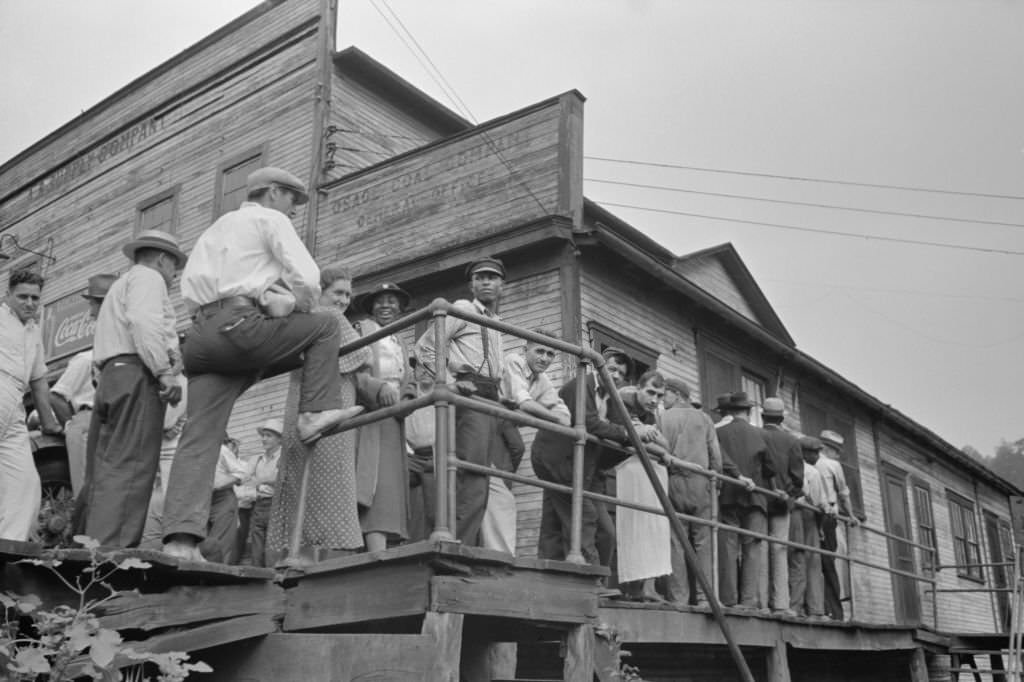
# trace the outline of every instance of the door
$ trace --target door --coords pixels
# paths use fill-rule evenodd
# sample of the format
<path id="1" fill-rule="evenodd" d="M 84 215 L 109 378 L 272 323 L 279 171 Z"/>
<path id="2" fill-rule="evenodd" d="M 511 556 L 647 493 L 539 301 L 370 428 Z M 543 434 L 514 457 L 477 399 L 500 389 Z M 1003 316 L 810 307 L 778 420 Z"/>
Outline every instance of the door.
<path id="1" fill-rule="evenodd" d="M 904 472 L 886 466 L 883 470 L 883 494 L 885 509 L 887 531 L 891 534 L 912 541 L 909 513 L 906 496 L 906 476 Z M 915 625 L 920 623 L 920 605 L 917 581 L 910 577 L 894 574 L 892 576 L 895 616 L 898 623 Z M 890 567 L 916 575 L 915 558 L 913 548 L 910 544 L 889 538 Z"/>
<path id="2" fill-rule="evenodd" d="M 993 564 L 1012 561 L 1013 557 L 1009 525 L 990 512 L 984 510 L 983 515 L 987 542 L 989 550 L 989 561 Z M 1001 627 L 1003 631 L 1008 631 L 1010 626 L 1010 596 L 1008 592 L 996 591 L 996 621 Z M 998 590 L 1003 590 L 1010 586 L 1011 567 L 992 565 L 993 586 Z M 1007 550 L 1008 543 L 1011 547 Z"/>

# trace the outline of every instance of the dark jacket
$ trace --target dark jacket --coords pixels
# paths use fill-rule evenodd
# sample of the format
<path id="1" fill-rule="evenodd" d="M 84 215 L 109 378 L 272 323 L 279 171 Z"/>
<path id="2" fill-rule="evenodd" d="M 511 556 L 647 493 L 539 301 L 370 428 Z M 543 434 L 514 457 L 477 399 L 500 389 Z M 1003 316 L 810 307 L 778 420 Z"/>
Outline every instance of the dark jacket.
<path id="1" fill-rule="evenodd" d="M 723 472 L 727 475 L 735 477 L 742 475 L 751 478 L 758 487 L 767 487 L 775 473 L 768 451 L 763 430 L 741 419 L 735 419 L 728 424 L 717 429 L 717 433 L 723 456 Z M 721 490 L 720 506 L 756 507 L 764 511 L 767 507 L 765 494 L 747 491 L 741 486 L 725 482 Z"/>
<path id="2" fill-rule="evenodd" d="M 803 465 L 802 450 L 798 438 L 777 425 L 769 424 L 762 429 L 772 467 L 776 474 L 769 487 L 786 492 L 792 498 L 800 497 L 803 485 Z M 782 511 L 788 508 L 786 501 L 775 499 L 768 500 L 769 509 L 775 511 Z"/>
<path id="3" fill-rule="evenodd" d="M 572 485 L 572 471 L 574 438 L 539 429 L 531 447 L 531 458 L 537 478 L 567 485 Z M 629 439 L 624 423 L 625 415 L 615 414 L 614 406 L 609 403 L 608 420 L 601 419 L 597 411 L 596 392 L 596 378 L 589 374 L 585 381 L 585 424 L 588 434 L 625 444 Z M 589 443 L 585 447 L 584 458 L 583 484 L 586 489 L 592 485 L 596 470 L 613 466 L 630 455 Z M 574 378 L 562 387 L 559 394 L 568 407 L 574 424 L 576 420 L 576 390 L 577 380 Z"/>

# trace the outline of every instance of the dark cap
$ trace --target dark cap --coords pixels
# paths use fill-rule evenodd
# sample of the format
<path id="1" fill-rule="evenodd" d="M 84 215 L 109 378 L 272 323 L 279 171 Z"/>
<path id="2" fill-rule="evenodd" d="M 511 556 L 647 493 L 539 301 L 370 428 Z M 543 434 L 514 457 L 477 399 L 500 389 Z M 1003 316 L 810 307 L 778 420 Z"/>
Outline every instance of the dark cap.
<path id="1" fill-rule="evenodd" d="M 506 279 L 506 272 L 505 267 L 502 261 L 496 258 L 490 257 L 485 257 L 472 262 L 467 267 L 465 271 L 466 279 L 470 280 L 473 274 L 480 272 L 490 272 L 499 275 L 502 279 Z"/>
<path id="2" fill-rule="evenodd" d="M 411 300 L 410 294 L 396 284 L 391 282 L 382 282 L 369 292 L 362 297 L 359 303 L 359 308 L 369 315 L 372 315 L 372 311 L 373 303 L 379 295 L 386 293 L 391 293 L 398 297 L 400 301 L 400 306 L 403 311 L 408 306 Z"/>
<path id="3" fill-rule="evenodd" d="M 117 274 L 96 274 L 88 278 L 88 286 L 86 291 L 82 295 L 83 298 L 103 301 L 112 284 L 117 278 Z"/>
<path id="4" fill-rule="evenodd" d="M 730 393 L 720 394 L 721 395 L 716 396 L 716 404 L 715 411 L 723 414 L 727 411 L 730 401 L 731 395 Z"/>
<path id="5" fill-rule="evenodd" d="M 274 167 L 263 167 L 249 174 L 246 184 L 247 193 L 262 189 L 266 189 L 275 184 L 290 190 L 296 194 L 296 204 L 305 204 L 308 200 L 308 191 L 305 184 L 298 177 L 287 171 Z"/>
<path id="6" fill-rule="evenodd" d="M 684 398 L 688 400 L 690 396 L 690 390 L 688 386 L 684 381 L 671 377 L 666 379 L 665 384 L 667 389 L 672 390 Z"/>
<path id="7" fill-rule="evenodd" d="M 634 368 L 632 359 L 630 357 L 623 349 L 612 346 L 608 346 L 602 352 L 602 357 L 606 360 L 612 357 L 620 358 L 624 361 L 627 368 L 627 373 L 632 374 Z"/>
<path id="8" fill-rule="evenodd" d="M 800 447 L 805 450 L 819 451 L 823 449 L 823 444 L 819 439 L 811 436 L 804 436 L 799 439 Z"/>

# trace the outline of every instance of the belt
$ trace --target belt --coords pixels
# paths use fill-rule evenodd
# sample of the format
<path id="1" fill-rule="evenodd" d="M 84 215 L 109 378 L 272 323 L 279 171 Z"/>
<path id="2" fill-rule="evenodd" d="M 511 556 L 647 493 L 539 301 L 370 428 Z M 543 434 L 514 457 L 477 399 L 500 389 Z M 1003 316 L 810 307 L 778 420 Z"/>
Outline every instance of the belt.
<path id="1" fill-rule="evenodd" d="M 101 371 L 109 364 L 112 362 L 118 362 L 130 364 L 144 365 L 138 354 L 120 354 L 108 358 L 98 365 Z"/>
<path id="2" fill-rule="evenodd" d="M 468 373 L 458 373 L 455 377 L 457 381 L 471 381 L 476 385 L 478 397 L 497 400 L 499 395 L 499 387 L 500 379 L 481 375 L 472 372 Z"/>
<path id="3" fill-rule="evenodd" d="M 425 447 L 413 448 L 413 454 L 418 457 L 426 457 L 433 458 L 433 446 L 423 446 Z"/>
<path id="4" fill-rule="evenodd" d="M 252 297 L 238 295 L 240 296 L 229 296 L 207 304 L 201 305 L 196 312 L 206 314 L 212 314 L 226 308 L 249 307 L 258 308 L 256 301 Z"/>

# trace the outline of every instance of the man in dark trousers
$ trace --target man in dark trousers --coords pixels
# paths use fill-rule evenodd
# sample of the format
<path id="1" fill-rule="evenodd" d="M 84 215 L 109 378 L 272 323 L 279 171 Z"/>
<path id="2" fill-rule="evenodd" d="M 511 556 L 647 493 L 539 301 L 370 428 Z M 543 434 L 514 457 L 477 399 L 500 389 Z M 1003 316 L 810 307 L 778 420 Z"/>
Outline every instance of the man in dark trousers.
<path id="1" fill-rule="evenodd" d="M 447 316 L 443 336 L 448 352 L 448 383 L 458 394 L 499 401 L 499 387 L 504 365 L 501 334 L 496 330 L 452 316 Z M 502 461 L 505 445 L 500 434 L 500 421 L 497 417 L 458 406 L 455 411 L 456 424 L 455 437 L 456 456 L 461 460 L 485 466 Z M 460 469 L 457 475 L 456 536 L 464 544 L 481 546 L 481 530 L 489 495 L 489 476 Z M 503 261 L 488 257 L 470 263 L 466 269 L 466 277 L 473 300 L 461 299 L 454 302 L 453 307 L 498 321 L 497 310 L 506 273 Z M 434 375 L 436 354 L 434 329 L 432 325 L 418 340 L 414 352 L 418 367 L 428 375 Z"/>
<path id="2" fill-rule="evenodd" d="M 802 494 L 804 463 L 799 438 L 782 427 L 785 414 L 784 401 L 777 397 L 766 398 L 762 407 L 763 431 L 772 465 L 777 474 L 773 479 L 771 488 L 786 495 L 785 499 L 776 497 L 767 499 L 767 519 L 768 533 L 771 537 L 785 540 L 789 540 L 792 501 Z M 768 604 L 774 613 L 792 617 L 797 614 L 790 608 L 788 565 L 788 546 L 771 542 L 764 553 L 766 570 L 762 573 L 759 586 L 759 597 L 762 605 Z"/>
<path id="3" fill-rule="evenodd" d="M 565 493 L 543 490 L 541 524 L 538 545 L 538 558 L 565 560 L 570 548 L 571 530 L 571 496 Z M 531 458 L 535 474 L 539 479 L 564 485 L 572 485 L 573 455 L 574 438 L 539 429 L 531 447 Z M 585 376 L 585 426 L 588 433 L 601 438 L 624 444 L 628 442 L 628 433 L 623 423 L 628 416 L 611 412 L 609 404 L 609 397 L 602 386 L 599 390 L 596 374 Z M 583 468 L 583 489 L 592 491 L 598 469 L 613 466 L 630 455 L 588 443 L 585 448 Z M 597 526 L 597 509 L 592 501 L 584 499 L 582 507 L 581 549 L 584 557 L 590 564 L 600 564 L 595 541 Z M 614 381 L 618 384 L 624 383 L 628 370 L 625 352 L 614 348 L 604 350 L 605 366 Z M 570 410 L 572 423 L 576 424 L 576 402 L 577 378 L 572 378 L 558 393 Z"/>
<path id="4" fill-rule="evenodd" d="M 763 534 L 767 531 L 766 512 L 766 500 L 764 494 L 753 491 L 753 486 L 765 488 L 774 473 L 762 430 L 749 423 L 750 411 L 753 405 L 745 391 L 732 393 L 728 402 L 720 406 L 720 411 L 732 419 L 716 430 L 723 457 L 723 470 L 725 474 L 739 479 L 743 485 L 728 483 L 723 485 L 720 497 L 720 521 L 724 524 Z M 758 601 L 758 580 L 764 568 L 762 557 L 762 540 L 724 531 L 720 534 L 719 597 L 724 606 L 739 606 L 747 611 L 760 609 Z"/>

